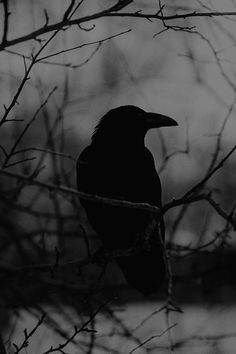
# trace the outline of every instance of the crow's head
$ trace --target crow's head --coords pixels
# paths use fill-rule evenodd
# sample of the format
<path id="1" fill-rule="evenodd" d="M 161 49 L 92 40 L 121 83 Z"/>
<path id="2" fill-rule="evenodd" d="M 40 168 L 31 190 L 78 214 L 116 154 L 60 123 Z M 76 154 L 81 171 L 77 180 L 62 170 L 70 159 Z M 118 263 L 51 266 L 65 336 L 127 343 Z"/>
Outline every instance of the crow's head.
<path id="1" fill-rule="evenodd" d="M 157 128 L 169 126 L 174 126 L 178 125 L 175 120 L 162 114 L 147 112 L 135 106 L 129 105 L 125 106 L 121 106 L 117 108 L 111 110 L 102 117 L 100 121 L 96 127 L 92 137 L 92 143 L 105 144 L 107 141 L 110 145 L 120 143 L 118 144 L 123 145 L 127 143 L 132 144 L 140 143 L 144 144 L 144 138 L 148 130 L 153 128 Z"/>

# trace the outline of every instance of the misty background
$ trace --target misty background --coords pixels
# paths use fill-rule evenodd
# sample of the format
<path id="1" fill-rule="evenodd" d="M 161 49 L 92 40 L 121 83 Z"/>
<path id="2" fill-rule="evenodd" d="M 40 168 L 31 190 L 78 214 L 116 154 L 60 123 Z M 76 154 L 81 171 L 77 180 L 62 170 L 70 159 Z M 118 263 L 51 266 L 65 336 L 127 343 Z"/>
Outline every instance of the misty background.
<path id="1" fill-rule="evenodd" d="M 235 339 L 235 229 L 205 200 L 171 209 L 165 215 L 167 245 L 169 249 L 173 275 L 172 309 L 160 311 L 166 304 L 171 305 L 164 288 L 157 296 L 146 299 L 128 286 L 113 261 L 100 280 L 101 269 L 95 264 L 87 264 L 82 270 L 75 266 L 56 269 L 58 264 L 81 260 L 89 254 L 84 234 L 88 238 L 91 252 L 95 252 L 100 244 L 88 222 L 76 195 L 56 192 L 57 187 L 76 189 L 76 160 L 84 147 L 90 143 L 91 134 L 98 121 L 108 110 L 121 105 L 132 104 L 149 111 L 165 114 L 175 119 L 180 125 L 176 128 L 149 132 L 146 138 L 146 145 L 152 152 L 162 183 L 164 204 L 180 197 L 202 179 L 227 153 L 235 145 L 236 61 L 236 5 L 234 1 L 134 1 L 120 11 L 127 13 L 156 14 L 164 4 L 163 15 L 216 12 L 218 16 L 189 17 L 165 21 L 127 16 L 101 16 L 60 30 L 42 51 L 21 91 L 16 103 L 7 116 L 12 120 L 0 126 L 0 156 L 1 170 L 29 178 L 25 180 L 0 173 L 0 231 L 0 271 L 1 275 L 0 326 L 7 352 L 15 353 L 13 343 L 23 343 L 25 328 L 32 329 L 42 314 L 46 313 L 47 318 L 30 339 L 27 351 L 31 353 L 43 353 L 63 342 L 73 334 L 73 325 L 83 324 L 100 304 L 106 304 L 89 325 L 98 332 L 82 333 L 69 342 L 66 352 L 77 353 L 129 353 L 138 345 L 137 353 L 162 353 L 173 351 L 177 353 L 234 353 Z M 21 84 L 25 73 L 31 62 L 31 56 L 39 51 L 54 32 L 49 32 L 32 39 L 2 48 L 0 59 L 1 117 L 5 112 Z M 9 0 L 8 40 L 21 37 L 38 29 L 61 21 L 71 1 Z M 234 216 L 235 200 L 235 155 L 232 155 L 204 186 L 204 191 L 211 191 L 214 198 L 227 215 Z M 104 11 L 116 3 L 109 0 L 92 1 L 83 0 L 72 18 L 80 18 Z M 38 265 L 56 265 L 47 271 L 26 271 L 22 268 Z M 33 179 L 56 187 L 55 190 L 31 183 Z M 5 15 L 2 1 L 0 12 L 3 25 Z M 15 143 L 26 127 L 28 128 L 13 150 Z M 139 345 L 152 336 L 148 344 Z M 13 153 L 7 157 L 5 151 Z"/>

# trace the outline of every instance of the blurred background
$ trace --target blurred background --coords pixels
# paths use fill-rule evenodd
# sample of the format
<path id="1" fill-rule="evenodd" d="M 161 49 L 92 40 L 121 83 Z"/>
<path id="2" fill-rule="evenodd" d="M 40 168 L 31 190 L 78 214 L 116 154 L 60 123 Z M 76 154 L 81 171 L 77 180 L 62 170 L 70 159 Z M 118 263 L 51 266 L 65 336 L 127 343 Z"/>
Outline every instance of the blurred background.
<path id="1" fill-rule="evenodd" d="M 47 0 L 10 0 L 0 2 L 1 28 L 0 85 L 1 89 L 0 160 L 0 272 L 1 282 L 0 305 L 0 328 L 7 353 L 23 352 L 24 330 L 36 329 L 29 339 L 28 353 L 44 353 L 69 339 L 64 352 L 79 353 L 163 353 L 171 351 L 180 353 L 211 353 L 233 353 L 236 342 L 235 269 L 234 227 L 207 202 L 203 201 L 172 208 L 165 214 L 167 247 L 172 268 L 173 286 L 169 295 L 165 284 L 159 294 L 146 299 L 127 285 L 115 262 L 111 262 L 104 275 L 100 266 L 88 262 L 81 267 L 81 260 L 86 259 L 99 248 L 100 243 L 89 224 L 76 194 L 76 160 L 85 146 L 89 144 L 92 132 L 99 120 L 108 110 L 121 105 L 132 104 L 149 111 L 158 112 L 174 118 L 180 125 L 176 128 L 149 132 L 146 138 L 146 145 L 152 152 L 162 183 L 164 204 L 182 196 L 214 168 L 235 144 L 236 64 L 236 4 L 233 0 L 157 1 L 134 1 L 123 8 L 110 10 L 117 2 L 109 0 L 91 1 Z M 204 185 L 203 192 L 210 192 L 227 216 L 235 216 L 235 154 Z M 73 337 L 75 324 L 79 329 L 87 320 L 90 331 L 82 331 Z M 157 14 L 174 17 L 164 21 L 145 15 Z M 79 24 L 70 25 L 60 22 L 66 20 L 82 19 Z M 46 312 L 46 319 L 37 327 L 37 321 Z M 187 18 L 174 16 L 187 13 L 193 14 Z M 199 13 L 209 13 L 204 16 L 194 16 Z"/>

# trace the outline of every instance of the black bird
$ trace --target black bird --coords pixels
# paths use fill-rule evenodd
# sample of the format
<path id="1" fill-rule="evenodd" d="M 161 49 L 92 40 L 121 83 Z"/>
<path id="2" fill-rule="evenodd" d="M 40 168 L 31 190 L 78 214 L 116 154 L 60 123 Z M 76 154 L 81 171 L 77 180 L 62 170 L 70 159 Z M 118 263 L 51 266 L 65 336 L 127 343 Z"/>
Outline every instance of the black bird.
<path id="1" fill-rule="evenodd" d="M 82 151 L 77 163 L 77 184 L 80 191 L 105 197 L 149 204 L 160 207 L 162 206 L 161 195 L 161 185 L 159 177 L 156 171 L 152 154 L 145 146 L 144 140 L 148 129 L 178 125 L 176 121 L 164 115 L 153 113 L 148 113 L 135 106 L 128 105 L 119 107 L 111 110 L 101 118 L 92 135 L 91 144 Z M 105 248 L 109 250 L 127 249 L 133 247 L 144 231 L 150 219 L 150 215 L 147 211 L 114 206 L 86 200 L 81 198 L 81 203 L 85 209 L 90 223 L 99 236 Z M 133 254 L 116 258 L 119 265 L 128 283 L 144 294 L 149 294 L 158 290 L 165 276 L 166 269 L 163 250 L 158 233 L 158 227 L 149 239 L 149 247 L 142 247 Z M 164 223 L 161 219 L 161 234 L 164 239 Z"/>

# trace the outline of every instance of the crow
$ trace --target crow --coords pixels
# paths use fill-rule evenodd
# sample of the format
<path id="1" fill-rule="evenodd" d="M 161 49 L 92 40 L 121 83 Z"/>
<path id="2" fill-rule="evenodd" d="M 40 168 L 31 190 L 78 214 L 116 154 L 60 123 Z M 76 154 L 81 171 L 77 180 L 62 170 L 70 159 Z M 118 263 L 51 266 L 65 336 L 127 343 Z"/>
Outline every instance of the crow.
<path id="1" fill-rule="evenodd" d="M 84 192 L 108 198 L 124 200 L 139 203 L 147 203 L 162 208 L 161 184 L 159 177 L 156 171 L 152 154 L 145 146 L 145 136 L 149 129 L 170 126 L 178 125 L 175 120 L 161 114 L 147 112 L 135 106 L 127 105 L 112 109 L 101 118 L 94 131 L 91 140 L 91 144 L 83 150 L 77 161 L 77 180 L 78 190 Z M 150 212 L 143 210 L 105 204 L 80 198 L 81 204 L 85 208 L 88 219 L 101 240 L 104 247 L 108 250 L 125 250 L 134 247 L 134 252 L 128 255 L 117 256 L 116 260 L 122 271 L 127 282 L 143 294 L 148 295 L 157 291 L 165 278 L 166 266 L 162 241 L 164 242 L 164 223 L 163 218 L 149 237 L 149 247 L 138 247 L 135 253 L 135 245 L 139 244 L 138 239 L 145 239 L 144 233 L 150 220 Z"/>

